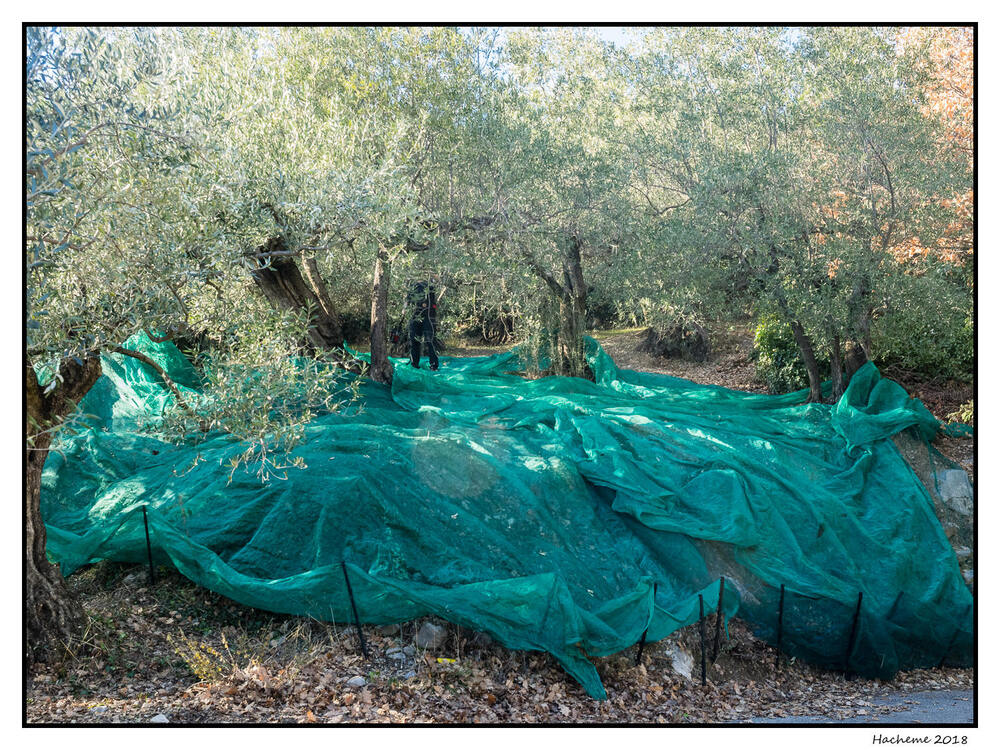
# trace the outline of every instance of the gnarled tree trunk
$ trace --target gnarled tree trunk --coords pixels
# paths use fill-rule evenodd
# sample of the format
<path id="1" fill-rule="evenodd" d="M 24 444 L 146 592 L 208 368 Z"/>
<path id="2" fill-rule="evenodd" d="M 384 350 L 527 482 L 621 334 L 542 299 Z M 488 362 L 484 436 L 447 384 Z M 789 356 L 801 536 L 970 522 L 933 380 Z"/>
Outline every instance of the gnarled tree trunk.
<path id="1" fill-rule="evenodd" d="M 280 238 L 273 238 L 253 256 L 258 266 L 251 271 L 255 282 L 273 306 L 279 309 L 301 310 L 311 307 L 312 317 L 309 333 L 309 341 L 316 350 L 325 351 L 342 348 L 344 342 L 343 331 L 339 316 L 334 309 L 324 283 L 319 274 L 314 259 L 304 260 L 305 279 L 292 253 L 288 251 Z"/>
<path id="2" fill-rule="evenodd" d="M 846 375 L 849 382 L 853 376 L 862 366 L 868 362 L 868 358 L 862 346 L 855 342 L 851 342 L 847 349 L 845 364 Z"/>
<path id="3" fill-rule="evenodd" d="M 872 313 L 872 309 L 866 309 L 859 317 L 857 325 L 860 336 L 859 345 L 864 354 L 866 362 L 872 358 L 872 337 L 871 333 Z"/>
<path id="4" fill-rule="evenodd" d="M 339 328 L 340 320 L 329 294 L 327 287 L 320 274 L 315 257 L 303 257 L 302 262 L 304 274 L 325 315 Z"/>
<path id="5" fill-rule="evenodd" d="M 805 332 L 803 326 L 797 321 L 792 321 L 791 326 L 795 340 L 800 352 L 801 357 L 807 371 L 810 392 L 808 402 L 813 403 L 818 403 L 822 402 L 821 381 L 819 369 L 812 343 L 809 337 Z"/>
<path id="6" fill-rule="evenodd" d="M 847 302 L 849 310 L 854 322 L 855 330 L 855 341 L 848 350 L 847 357 L 848 378 L 862 365 L 872 358 L 872 349 L 871 326 L 874 311 L 870 299 L 872 294 L 867 278 L 861 278 L 855 285 Z"/>
<path id="7" fill-rule="evenodd" d="M 26 403 L 25 446 L 25 614 L 26 658 L 40 660 L 70 646 L 79 634 L 85 618 L 82 608 L 69 590 L 57 566 L 49 562 L 46 555 L 46 531 L 40 510 L 40 493 L 42 470 L 50 448 L 53 431 L 71 412 L 101 374 L 100 359 L 96 353 L 79 360 L 69 359 L 62 362 L 59 369 L 62 382 L 48 394 L 43 392 L 33 368 L 27 364 L 25 374 Z"/>
<path id="8" fill-rule="evenodd" d="M 548 286 L 559 306 L 559 318 L 555 334 L 554 349 L 550 354 L 555 374 L 593 378 L 584 356 L 583 335 L 586 329 L 586 309 L 587 289 L 583 276 L 581 250 L 583 245 L 576 236 L 570 236 L 562 254 L 562 279 L 561 283 L 530 251 L 522 250 L 522 256 L 529 266 Z"/>
<path id="9" fill-rule="evenodd" d="M 372 289 L 371 324 L 370 332 L 371 378 L 377 382 L 391 385 L 393 376 L 393 368 L 388 358 L 388 294 L 390 281 L 391 263 L 386 248 L 380 248 L 376 258 Z"/>
<path id="10" fill-rule="evenodd" d="M 570 293 L 559 299 L 559 328 L 557 334 L 557 350 L 553 365 L 559 375 L 584 376 L 587 368 L 583 343 L 583 337 L 585 330 L 585 297 Z"/>
<path id="11" fill-rule="evenodd" d="M 586 362 L 583 341 L 586 325 L 586 304 L 587 290 L 583 275 L 581 251 L 583 245 L 575 235 L 569 239 L 563 257 L 563 282 L 561 286 L 562 292 L 559 299 L 559 328 L 557 336 L 557 351 L 553 363 L 558 374 L 583 377 L 587 376 L 589 369 Z"/>

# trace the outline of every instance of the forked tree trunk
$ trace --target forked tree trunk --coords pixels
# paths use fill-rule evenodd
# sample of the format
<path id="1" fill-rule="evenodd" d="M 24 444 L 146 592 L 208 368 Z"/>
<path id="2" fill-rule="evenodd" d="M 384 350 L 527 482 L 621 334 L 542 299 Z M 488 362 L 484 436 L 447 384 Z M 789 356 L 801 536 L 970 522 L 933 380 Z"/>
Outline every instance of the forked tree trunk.
<path id="1" fill-rule="evenodd" d="M 340 320 L 329 294 L 327 287 L 320 274 L 315 257 L 303 257 L 303 271 L 312 291 L 316 297 L 324 314 L 339 328 Z"/>
<path id="2" fill-rule="evenodd" d="M 867 308 L 864 313 L 859 317 L 858 324 L 858 328 L 860 335 L 860 339 L 859 344 L 864 354 L 866 362 L 872 358 L 872 340 L 871 333 L 872 311 Z"/>
<path id="3" fill-rule="evenodd" d="M 523 251 L 523 256 L 528 265 L 546 284 L 559 304 L 559 318 L 554 342 L 554 351 L 549 352 L 555 374 L 593 378 L 584 356 L 583 336 L 586 326 L 586 305 L 587 291 L 582 268 L 582 244 L 576 236 L 570 236 L 562 254 L 562 281 L 558 280 L 541 262 L 528 251 Z"/>
<path id="4" fill-rule="evenodd" d="M 101 374 L 100 358 L 94 354 L 78 361 L 71 359 L 63 361 L 59 367 L 62 383 L 48 394 L 44 393 L 30 364 L 25 369 L 26 410 L 25 441 L 25 629 L 26 657 L 30 660 L 43 660 L 70 647 L 79 636 L 85 617 L 82 607 L 69 590 L 57 566 L 49 562 L 46 553 L 46 531 L 40 510 L 40 492 L 42 471 L 52 440 L 52 432 L 71 412 Z"/>
<path id="5" fill-rule="evenodd" d="M 822 402 L 821 381 L 819 369 L 812 343 L 801 324 L 796 321 L 791 321 L 791 328 L 803 362 L 806 368 L 809 381 L 809 393 L 808 403 L 818 403 Z"/>
<path id="6" fill-rule="evenodd" d="M 847 367 L 849 376 L 872 357 L 872 349 L 871 326 L 874 310 L 870 302 L 871 292 L 867 279 L 861 277 L 855 285 L 847 302 L 850 313 L 855 325 L 855 343 L 848 351 Z"/>
<path id="7" fill-rule="evenodd" d="M 391 263 L 386 248 L 380 248 L 376 258 L 372 289 L 371 324 L 370 332 L 371 378 L 377 382 L 391 385 L 393 376 L 393 368 L 388 358 L 388 294 L 390 281 Z"/>

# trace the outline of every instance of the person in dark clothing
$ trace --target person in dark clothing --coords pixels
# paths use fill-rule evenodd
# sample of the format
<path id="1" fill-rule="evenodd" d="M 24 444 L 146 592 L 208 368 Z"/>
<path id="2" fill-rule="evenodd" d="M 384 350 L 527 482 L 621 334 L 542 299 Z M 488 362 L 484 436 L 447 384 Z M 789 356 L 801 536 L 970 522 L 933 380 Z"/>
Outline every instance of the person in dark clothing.
<path id="1" fill-rule="evenodd" d="M 408 330 L 409 336 L 411 365 L 418 369 L 421 355 L 421 343 L 426 346 L 431 371 L 438 370 L 439 362 L 434 342 L 437 328 L 437 298 L 436 291 L 431 279 L 413 284 L 407 296 L 406 306 L 411 312 Z"/>

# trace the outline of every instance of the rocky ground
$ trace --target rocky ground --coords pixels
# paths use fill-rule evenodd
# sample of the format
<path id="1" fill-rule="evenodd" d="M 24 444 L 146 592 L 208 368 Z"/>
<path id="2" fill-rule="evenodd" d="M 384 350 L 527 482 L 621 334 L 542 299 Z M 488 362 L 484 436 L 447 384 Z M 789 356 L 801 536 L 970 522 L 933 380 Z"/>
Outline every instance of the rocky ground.
<path id="1" fill-rule="evenodd" d="M 775 651 L 755 638 L 744 623 L 735 619 L 717 660 L 709 664 L 707 685 L 701 686 L 698 630 L 691 626 L 658 643 L 648 643 L 637 665 L 635 648 L 596 662 L 610 699 L 595 702 L 546 653 L 509 651 L 480 634 L 431 618 L 396 626 L 363 628 L 370 659 L 362 655 L 354 628 L 253 610 L 197 586 L 171 571 L 159 569 L 155 586 L 150 586 L 145 566 L 101 562 L 80 572 L 69 579 L 91 618 L 86 640 L 75 654 L 28 670 L 24 717 L 29 724 L 214 723 L 431 723 L 490 724 L 637 723 L 660 724 L 885 720 L 913 706 L 908 697 L 927 693 L 966 696 L 973 686 L 974 670 L 947 668 L 901 673 L 891 682 L 852 678 L 785 659 L 775 668 Z M 666 373 L 698 381 L 763 392 L 754 378 L 747 333 L 735 327 L 726 332 L 714 332 L 712 357 L 702 364 L 656 360 L 634 352 L 638 331 L 601 336 L 605 349 L 623 366 Z M 972 474 L 972 440 L 939 439 L 938 448 Z"/>

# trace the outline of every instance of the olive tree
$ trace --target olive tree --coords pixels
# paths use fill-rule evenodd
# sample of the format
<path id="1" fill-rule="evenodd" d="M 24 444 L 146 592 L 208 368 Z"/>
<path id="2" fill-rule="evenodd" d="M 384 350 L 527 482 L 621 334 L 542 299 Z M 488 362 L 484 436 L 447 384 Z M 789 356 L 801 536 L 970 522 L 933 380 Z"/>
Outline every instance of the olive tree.
<path id="1" fill-rule="evenodd" d="M 318 350 L 334 350 L 344 342 L 338 309 L 370 294 L 372 378 L 390 383 L 393 370 L 385 354 L 392 263 L 434 253 L 442 237 L 486 226 L 493 218 L 476 212 L 459 185 L 469 184 L 471 154 L 481 140 L 472 39 L 452 28 L 336 28 L 332 29 L 270 29 L 263 33 L 227 29 L 228 36 L 252 34 L 252 43 L 231 45 L 224 54 L 229 58 L 212 67 L 238 91 L 226 172 L 219 179 L 230 185 L 234 200 L 223 221 L 252 229 L 242 239 L 243 253 L 254 262 L 253 279 L 275 307 L 291 310 L 309 309 L 313 325 L 310 342 Z M 220 55 L 218 48 L 202 39 L 203 52 L 210 57 Z"/>
<path id="2" fill-rule="evenodd" d="M 542 284 L 544 298 L 555 313 L 542 321 L 552 339 L 548 351 L 554 373 L 580 376 L 587 370 L 582 348 L 588 289 L 594 280 L 589 267 L 614 267 L 608 262 L 624 247 L 634 252 L 646 237 L 636 230 L 636 205 L 631 189 L 634 174 L 623 143 L 617 137 L 622 78 L 616 73 L 621 54 L 589 30 L 527 30 L 509 34 L 507 57 L 513 91 L 501 115 L 505 123 L 499 148 L 511 158 L 504 162 L 501 239 L 497 246 L 501 256 L 524 266 L 535 278 L 531 294 Z"/>
<path id="3" fill-rule="evenodd" d="M 177 71 L 149 32 L 28 28 L 27 35 L 26 81 L 26 175 L 27 235 L 25 388 L 26 392 L 26 625 L 28 646 L 38 655 L 54 642 L 70 642 L 83 614 L 69 596 L 56 567 L 45 556 L 45 531 L 39 508 L 41 472 L 54 435 L 101 373 L 100 355 L 144 327 L 163 329 L 178 315 L 175 290 L 185 269 L 178 261 L 185 247 L 196 242 L 197 228 L 181 202 L 156 198 L 200 191 L 190 174 L 196 151 L 186 134 L 184 116 L 173 109 L 165 93 Z"/>
<path id="4" fill-rule="evenodd" d="M 939 198 L 954 194 L 962 165 L 934 148 L 937 124 L 921 114 L 919 64 L 896 48 L 891 29 L 800 29 L 744 28 L 663 30 L 647 35 L 647 46 L 637 61 L 641 109 L 651 121 L 635 140 L 637 156 L 663 189 L 688 201 L 674 209 L 690 216 L 689 226 L 673 233 L 674 249 L 700 259 L 702 287 L 743 291 L 758 311 L 778 314 L 790 327 L 810 378 L 810 400 L 821 400 L 818 350 L 830 352 L 834 395 L 842 393 L 844 364 L 848 375 L 871 355 L 871 325 L 887 302 L 889 281 L 900 269 L 892 261 L 892 246 L 914 233 L 931 235 L 942 228 L 935 216 Z M 844 348 L 850 341 L 849 355 L 844 363 Z"/>
<path id="5" fill-rule="evenodd" d="M 225 160 L 227 143 L 218 137 L 232 111 L 225 104 L 225 86 L 205 90 L 211 84 L 180 32 L 162 29 L 28 29 L 26 61 L 26 322 L 25 401 L 26 641 L 32 656 L 43 656 L 57 645 L 71 643 L 83 614 L 45 553 L 46 534 L 40 508 L 41 472 L 57 432 L 71 425 L 75 407 L 101 374 L 101 356 L 133 356 L 142 359 L 173 387 L 169 377 L 151 359 L 121 345 L 133 335 L 206 337 L 217 345 L 212 366 L 217 387 L 198 399 L 176 398 L 176 408 L 186 415 L 177 424 L 226 430 L 261 446 L 245 455 L 248 461 L 265 457 L 270 439 L 287 442 L 308 415 L 301 401 L 336 406 L 323 386 L 330 368 L 321 361 L 291 372 L 278 355 L 292 352 L 291 343 L 304 334 L 310 321 L 293 313 L 272 316 L 268 326 L 248 287 L 239 239 L 247 224 L 219 221 L 233 211 L 231 184 L 217 180 L 214 166 Z M 238 395 L 226 373 L 258 366 L 274 368 L 273 391 L 258 399 L 212 398 Z M 295 408 L 275 420 L 273 402 L 282 389 L 300 399 Z"/>

